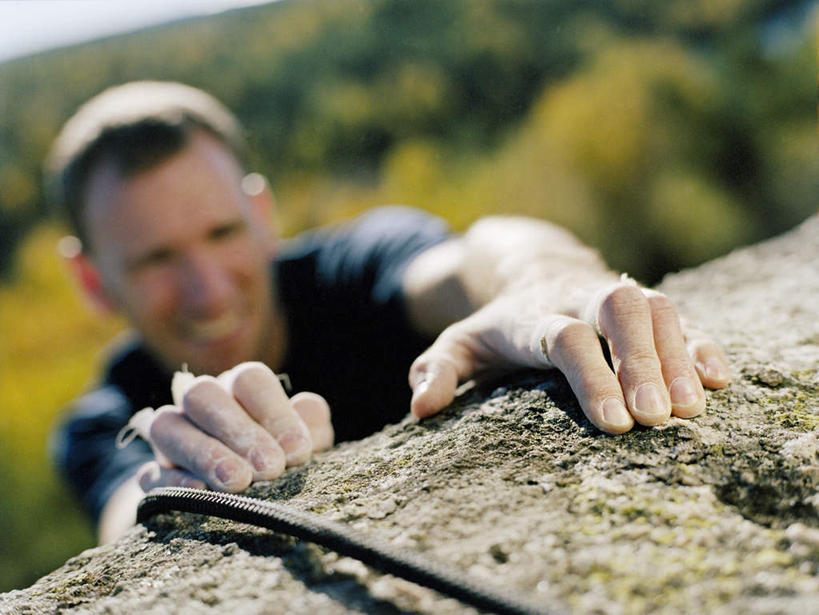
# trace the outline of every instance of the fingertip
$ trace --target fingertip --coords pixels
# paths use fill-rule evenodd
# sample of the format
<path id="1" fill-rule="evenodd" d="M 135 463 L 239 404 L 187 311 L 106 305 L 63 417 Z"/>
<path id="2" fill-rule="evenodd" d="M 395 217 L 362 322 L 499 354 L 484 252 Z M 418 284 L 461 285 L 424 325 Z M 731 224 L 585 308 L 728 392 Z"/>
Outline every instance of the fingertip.
<path id="1" fill-rule="evenodd" d="M 207 484 L 203 481 L 182 470 L 174 468 L 164 468 L 156 461 L 146 463 L 138 470 L 137 477 L 137 482 L 140 488 L 146 493 L 151 490 L 160 487 L 184 487 L 196 489 L 207 489 Z"/>
<path id="2" fill-rule="evenodd" d="M 286 466 L 289 467 L 300 465 L 308 462 L 311 458 L 314 447 L 313 441 L 311 436 L 308 434 L 302 437 L 299 445 L 295 447 L 286 454 Z"/>
<path id="3" fill-rule="evenodd" d="M 160 475 L 160 467 L 158 463 L 154 461 L 155 462 L 149 462 L 140 467 L 137 474 L 137 482 L 142 491 L 146 493 L 156 486 Z"/>
<path id="4" fill-rule="evenodd" d="M 416 418 L 421 419 L 436 413 L 442 408 L 429 392 L 429 381 L 423 380 L 415 385 L 411 402 L 411 414 Z"/>
<path id="5" fill-rule="evenodd" d="M 180 486 L 185 487 L 193 489 L 199 489 L 203 490 L 207 489 L 207 484 L 202 480 L 191 477 L 186 477 L 182 479 Z"/>
<path id="6" fill-rule="evenodd" d="M 711 389 L 720 389 L 724 388 L 730 384 L 731 378 L 730 370 L 726 362 L 715 358 L 711 358 L 703 362 L 697 362 L 695 366 L 700 379 L 703 385 Z"/>
<path id="7" fill-rule="evenodd" d="M 696 371 L 702 384 L 711 389 L 720 389 L 728 386 L 731 380 L 731 369 L 722 348 L 709 338 L 701 337 L 692 340 L 689 344 L 689 352 L 694 361 Z"/>
<path id="8" fill-rule="evenodd" d="M 454 365 L 446 360 L 428 364 L 423 370 L 416 372 L 414 379 L 413 395 L 411 402 L 411 412 L 417 419 L 425 418 L 438 412 L 447 406 L 453 401 L 458 382 L 457 372 Z"/>
<path id="9" fill-rule="evenodd" d="M 291 404 L 297 413 L 308 428 L 316 425 L 320 425 L 331 421 L 331 411 L 328 403 L 323 397 L 315 393 L 309 392 L 299 392 L 290 399 Z"/>
<path id="10" fill-rule="evenodd" d="M 248 487 L 251 483 L 253 478 L 253 472 L 249 464 L 239 459 L 225 459 L 216 465 L 213 472 L 213 476 L 210 480 L 211 486 L 215 489 L 233 493 L 242 491 Z"/>
<path id="11" fill-rule="evenodd" d="M 640 424 L 646 426 L 654 426 L 662 424 L 671 416 L 672 408 L 670 399 L 664 385 L 648 381 L 638 386 L 636 390 L 630 398 L 629 406 L 633 417 Z"/>
<path id="12" fill-rule="evenodd" d="M 331 411 L 328 403 L 322 396 L 311 392 L 300 392 L 293 396 L 290 400 L 294 408 L 308 428 L 312 442 L 313 453 L 332 447 L 334 440 L 334 431 L 331 418 Z"/>
<path id="13" fill-rule="evenodd" d="M 630 424 L 610 425 L 598 426 L 602 431 L 610 435 L 620 435 L 629 432 L 634 426 L 633 420 Z"/>
<path id="14" fill-rule="evenodd" d="M 601 405 L 599 412 L 595 413 L 597 420 L 593 422 L 604 432 L 614 435 L 625 433 L 631 430 L 634 425 L 634 420 L 622 401 L 615 396 L 604 401 Z"/>
<path id="15" fill-rule="evenodd" d="M 284 472 L 286 465 L 285 453 L 276 441 L 271 437 L 269 440 L 265 439 L 260 442 L 252 449 L 249 452 L 246 459 L 254 468 L 253 476 L 253 480 L 271 480 L 278 477 Z"/>
<path id="16" fill-rule="evenodd" d="M 446 383 L 440 382 L 424 381 L 416 386 L 411 403 L 411 412 L 414 417 L 422 419 L 437 413 L 451 403 L 454 398 L 454 393 L 455 387 L 448 387 Z"/>
<path id="17" fill-rule="evenodd" d="M 705 410 L 706 401 L 704 392 L 700 383 L 692 374 L 678 377 L 671 384 L 669 388 L 669 394 L 672 404 L 672 415 L 682 418 L 691 418 L 700 414 Z"/>
<path id="18" fill-rule="evenodd" d="M 706 400 L 704 394 L 695 401 L 695 402 L 688 405 L 672 405 L 672 415 L 677 417 L 686 419 L 698 416 L 704 412 L 706 408 Z"/>

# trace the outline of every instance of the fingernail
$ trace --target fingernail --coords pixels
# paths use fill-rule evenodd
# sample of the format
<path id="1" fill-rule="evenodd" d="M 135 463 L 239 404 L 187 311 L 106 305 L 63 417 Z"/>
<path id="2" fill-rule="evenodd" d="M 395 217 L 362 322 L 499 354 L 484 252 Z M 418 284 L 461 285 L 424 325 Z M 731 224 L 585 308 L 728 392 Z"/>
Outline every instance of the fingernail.
<path id="1" fill-rule="evenodd" d="M 641 414 L 646 417 L 657 417 L 669 414 L 669 408 L 665 397 L 654 383 L 645 383 L 638 388 L 635 397 L 635 409 Z"/>
<path id="2" fill-rule="evenodd" d="M 186 487 L 193 489 L 206 489 L 207 487 L 206 483 L 198 479 L 190 478 L 184 478 L 182 482 L 181 486 Z"/>
<path id="3" fill-rule="evenodd" d="M 676 406 L 683 407 L 691 406 L 699 401 L 699 395 L 694 381 L 688 377 L 678 377 L 672 383 L 670 389 L 670 395 L 672 403 Z"/>
<path id="4" fill-rule="evenodd" d="M 280 454 L 268 447 L 260 446 L 252 450 L 250 456 L 251 463 L 256 471 L 262 473 L 271 473 L 280 474 L 284 469 Z"/>
<path id="5" fill-rule="evenodd" d="M 287 465 L 294 465 L 306 462 L 309 458 L 312 451 L 312 442 L 302 431 L 295 429 L 286 432 L 278 438 L 278 442 L 284 451 L 286 456 Z"/>
<path id="6" fill-rule="evenodd" d="M 618 398 L 609 398 L 603 403 L 602 407 L 604 420 L 613 427 L 632 426 L 632 421 L 631 417 L 623 403 Z"/>
<path id="7" fill-rule="evenodd" d="M 711 359 L 706 362 L 705 369 L 705 374 L 708 379 L 722 381 L 728 379 L 728 373 L 721 361 L 715 359 Z"/>
<path id="8" fill-rule="evenodd" d="M 222 461 L 216 466 L 214 471 L 217 478 L 223 485 L 227 486 L 238 478 L 238 476 L 241 471 L 239 464 L 233 460 L 228 459 Z"/>
<path id="9" fill-rule="evenodd" d="M 420 395 L 424 393 L 428 389 L 429 385 L 429 376 L 426 371 L 422 371 L 415 376 L 413 390 L 413 396 Z"/>
<path id="10" fill-rule="evenodd" d="M 428 390 L 429 386 L 429 381 L 425 379 L 415 385 L 413 393 L 413 399 L 418 397 L 424 394 Z"/>

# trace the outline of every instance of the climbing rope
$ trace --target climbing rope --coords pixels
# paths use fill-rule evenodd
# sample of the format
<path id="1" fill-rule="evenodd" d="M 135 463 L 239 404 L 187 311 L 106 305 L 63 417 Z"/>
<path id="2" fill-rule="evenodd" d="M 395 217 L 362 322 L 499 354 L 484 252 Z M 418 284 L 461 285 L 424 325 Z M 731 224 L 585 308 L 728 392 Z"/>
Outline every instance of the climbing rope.
<path id="1" fill-rule="evenodd" d="M 188 488 L 165 487 L 152 490 L 140 502 L 137 513 L 137 520 L 140 524 L 155 515 L 173 510 L 208 515 L 255 525 L 317 544 L 345 556 L 353 557 L 374 568 L 446 594 L 474 607 L 503 615 L 545 615 L 547 611 L 524 602 L 507 591 L 488 588 L 484 581 L 475 581 L 428 560 L 415 553 L 362 535 L 345 526 L 283 504 L 233 494 Z"/>

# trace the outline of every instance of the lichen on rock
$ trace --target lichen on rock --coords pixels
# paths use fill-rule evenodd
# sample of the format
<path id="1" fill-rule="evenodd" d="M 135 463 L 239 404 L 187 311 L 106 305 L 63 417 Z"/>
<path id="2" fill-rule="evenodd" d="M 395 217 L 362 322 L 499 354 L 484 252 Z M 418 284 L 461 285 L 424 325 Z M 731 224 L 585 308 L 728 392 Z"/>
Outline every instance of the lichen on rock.
<path id="1" fill-rule="evenodd" d="M 691 420 L 673 419 L 659 428 L 640 428 L 616 438 L 599 433 L 584 418 L 564 379 L 556 372 L 522 372 L 468 389 L 443 414 L 424 421 L 406 420 L 364 440 L 340 445 L 275 481 L 253 485 L 248 493 L 312 511 L 438 560 L 490 583 L 514 589 L 553 610 L 583 613 L 819 613 L 819 273 L 819 218 L 815 217 L 790 234 L 668 278 L 661 286 L 685 315 L 724 343 L 735 372 L 731 386 L 708 395 L 708 413 Z M 87 551 L 27 589 L 0 595 L 0 612 L 223 612 L 225 608 L 244 613 L 459 613 L 472 611 L 455 600 L 378 572 L 310 544 L 245 525 L 188 514 L 163 515 L 133 530 L 116 543 Z"/>

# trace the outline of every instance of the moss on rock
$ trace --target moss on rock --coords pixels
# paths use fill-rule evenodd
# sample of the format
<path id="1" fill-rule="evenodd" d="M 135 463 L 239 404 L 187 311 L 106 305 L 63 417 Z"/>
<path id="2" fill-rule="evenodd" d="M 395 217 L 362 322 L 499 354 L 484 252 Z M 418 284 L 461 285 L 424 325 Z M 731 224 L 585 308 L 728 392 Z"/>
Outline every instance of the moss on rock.
<path id="1" fill-rule="evenodd" d="M 734 382 L 725 390 L 709 393 L 707 413 L 693 420 L 672 419 L 659 428 L 638 428 L 618 438 L 600 434 L 584 418 L 564 379 L 557 372 L 523 372 L 469 389 L 444 413 L 423 422 L 406 420 L 364 440 L 340 445 L 278 480 L 254 485 L 248 493 L 316 512 L 458 568 L 488 582 L 513 588 L 548 607 L 580 613 L 816 613 L 819 602 L 819 317 L 816 299 L 819 295 L 819 217 L 788 235 L 667 279 L 662 286 L 684 313 L 723 342 L 735 369 Z M 0 596 L 0 612 L 168 612 L 213 613 L 229 609 L 244 613 L 469 613 L 464 605 L 316 547 L 244 525 L 192 515 L 162 515 L 113 544 L 83 554 L 29 588 Z"/>

